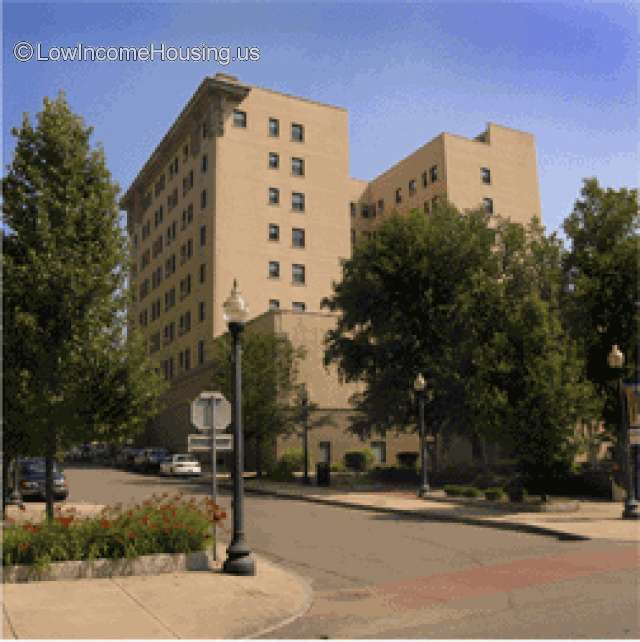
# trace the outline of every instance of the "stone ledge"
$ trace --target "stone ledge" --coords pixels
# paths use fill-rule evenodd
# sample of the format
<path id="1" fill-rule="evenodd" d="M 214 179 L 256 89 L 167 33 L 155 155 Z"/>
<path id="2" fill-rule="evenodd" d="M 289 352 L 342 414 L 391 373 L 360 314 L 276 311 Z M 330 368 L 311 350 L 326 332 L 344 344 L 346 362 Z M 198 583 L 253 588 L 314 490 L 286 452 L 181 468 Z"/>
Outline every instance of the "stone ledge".
<path id="1" fill-rule="evenodd" d="M 98 578 L 107 578 L 117 576 L 148 575 L 154 575 L 177 572 L 206 570 L 210 569 L 210 559 L 207 551 L 198 551 L 185 554 L 158 554 L 129 559 L 98 559 L 90 561 L 76 561 L 54 562 L 43 569 L 28 565 L 3 566 L 2 583 L 18 583 L 34 581 L 43 581 Z"/>

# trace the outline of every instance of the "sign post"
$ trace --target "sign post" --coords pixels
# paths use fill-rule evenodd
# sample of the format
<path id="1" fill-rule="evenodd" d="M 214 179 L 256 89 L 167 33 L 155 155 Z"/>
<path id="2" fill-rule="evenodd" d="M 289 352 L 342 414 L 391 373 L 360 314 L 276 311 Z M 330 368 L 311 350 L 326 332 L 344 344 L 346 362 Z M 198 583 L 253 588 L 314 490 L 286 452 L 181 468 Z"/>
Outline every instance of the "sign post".
<path id="1" fill-rule="evenodd" d="M 217 450 L 231 450 L 232 442 L 231 435 L 217 434 L 218 430 L 223 433 L 231 422 L 231 405 L 220 392 L 207 392 L 202 392 L 191 404 L 191 422 L 200 434 L 189 434 L 188 439 L 188 448 L 189 452 L 205 451 L 210 449 L 211 455 L 212 479 L 212 502 L 217 505 Z M 214 539 L 213 552 L 213 560 L 217 561 L 217 545 L 215 541 L 216 531 L 215 521 L 213 521 L 213 535 Z"/>

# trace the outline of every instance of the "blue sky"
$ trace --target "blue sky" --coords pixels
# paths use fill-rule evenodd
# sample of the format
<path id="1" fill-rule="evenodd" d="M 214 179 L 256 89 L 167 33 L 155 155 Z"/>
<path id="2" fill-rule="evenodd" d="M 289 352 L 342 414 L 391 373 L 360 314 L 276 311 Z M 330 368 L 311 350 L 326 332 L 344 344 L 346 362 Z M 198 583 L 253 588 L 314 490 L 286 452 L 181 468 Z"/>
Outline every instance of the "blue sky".
<path id="1" fill-rule="evenodd" d="M 95 140 L 103 143 L 111 171 L 124 191 L 205 75 L 221 71 L 237 75 L 243 81 L 349 108 L 352 177 L 370 179 L 442 131 L 474 137 L 489 121 L 532 132 L 536 135 L 543 218 L 549 230 L 558 229 L 577 197 L 583 177 L 596 176 L 607 187 L 637 186 L 638 104 L 637 81 L 638 13 L 631 3 L 414 3 L 246 3 L 135 3 L 3 3 L 3 163 L 10 162 L 14 141 L 9 132 L 25 111 L 33 114 L 40 110 L 42 98 L 64 90 L 73 109 L 95 128 Z M 88 46 L 166 46 L 260 47 L 260 61 L 221 65 L 213 62 L 18 62 L 13 55 L 14 44 L 23 41 L 42 44 L 42 51 L 82 43 Z"/>

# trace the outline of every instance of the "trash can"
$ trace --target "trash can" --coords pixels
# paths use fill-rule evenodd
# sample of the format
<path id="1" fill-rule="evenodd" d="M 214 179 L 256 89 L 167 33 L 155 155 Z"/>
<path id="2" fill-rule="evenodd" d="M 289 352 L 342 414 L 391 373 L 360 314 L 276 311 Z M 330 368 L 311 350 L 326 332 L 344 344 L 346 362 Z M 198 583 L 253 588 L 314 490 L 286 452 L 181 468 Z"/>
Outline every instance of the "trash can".
<path id="1" fill-rule="evenodd" d="M 316 478 L 318 486 L 330 486 L 330 464 L 325 462 L 321 462 L 316 464 Z"/>

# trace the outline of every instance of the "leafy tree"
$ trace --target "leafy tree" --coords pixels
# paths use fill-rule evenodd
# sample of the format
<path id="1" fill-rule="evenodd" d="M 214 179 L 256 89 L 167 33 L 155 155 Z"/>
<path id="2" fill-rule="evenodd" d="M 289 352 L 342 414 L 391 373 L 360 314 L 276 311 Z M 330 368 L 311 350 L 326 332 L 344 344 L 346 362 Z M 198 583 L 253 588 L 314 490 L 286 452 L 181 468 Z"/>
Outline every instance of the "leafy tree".
<path id="1" fill-rule="evenodd" d="M 620 426 L 619 404 L 615 373 L 608 368 L 607 356 L 613 344 L 618 344 L 626 357 L 626 376 L 630 376 L 638 359 L 637 348 L 640 335 L 640 320 L 636 302 L 640 300 L 638 231 L 640 222 L 638 210 L 638 193 L 636 189 L 615 189 L 601 187 L 595 177 L 584 181 L 581 196 L 576 202 L 572 213 L 565 219 L 563 227 L 571 246 L 564 259 L 566 289 L 563 308 L 566 321 L 585 359 L 587 376 L 597 389 L 602 407 L 602 413 L 610 438 L 616 440 Z"/>
<path id="2" fill-rule="evenodd" d="M 3 262 L 5 291 L 4 302 L 4 346 L 5 390 L 3 408 L 6 435 L 10 435 L 11 453 L 46 455 L 47 473 L 47 514 L 52 517 L 52 461 L 57 449 L 81 442 L 130 434 L 155 413 L 161 383 L 146 357 L 140 339 L 125 332 L 127 250 L 125 238 L 118 224 L 117 185 L 111 180 L 101 147 L 90 147 L 91 129 L 72 113 L 62 93 L 55 101 L 46 100 L 34 126 L 26 114 L 20 127 L 11 131 L 17 140 L 13 160 L 3 181 L 3 206 L 6 228 Z"/>
<path id="3" fill-rule="evenodd" d="M 295 416 L 291 409 L 291 402 L 296 389 L 296 382 L 299 362 L 305 355 L 304 348 L 295 348 L 286 336 L 268 333 L 246 332 L 242 340 L 242 408 L 245 440 L 254 442 L 256 457 L 256 473 L 261 477 L 263 470 L 263 460 L 276 436 L 292 431 L 295 425 Z M 226 334 L 214 341 L 212 357 L 214 371 L 212 384 L 216 390 L 220 390 L 230 401 L 232 397 L 232 382 L 231 361 L 232 345 L 230 336 Z"/>

